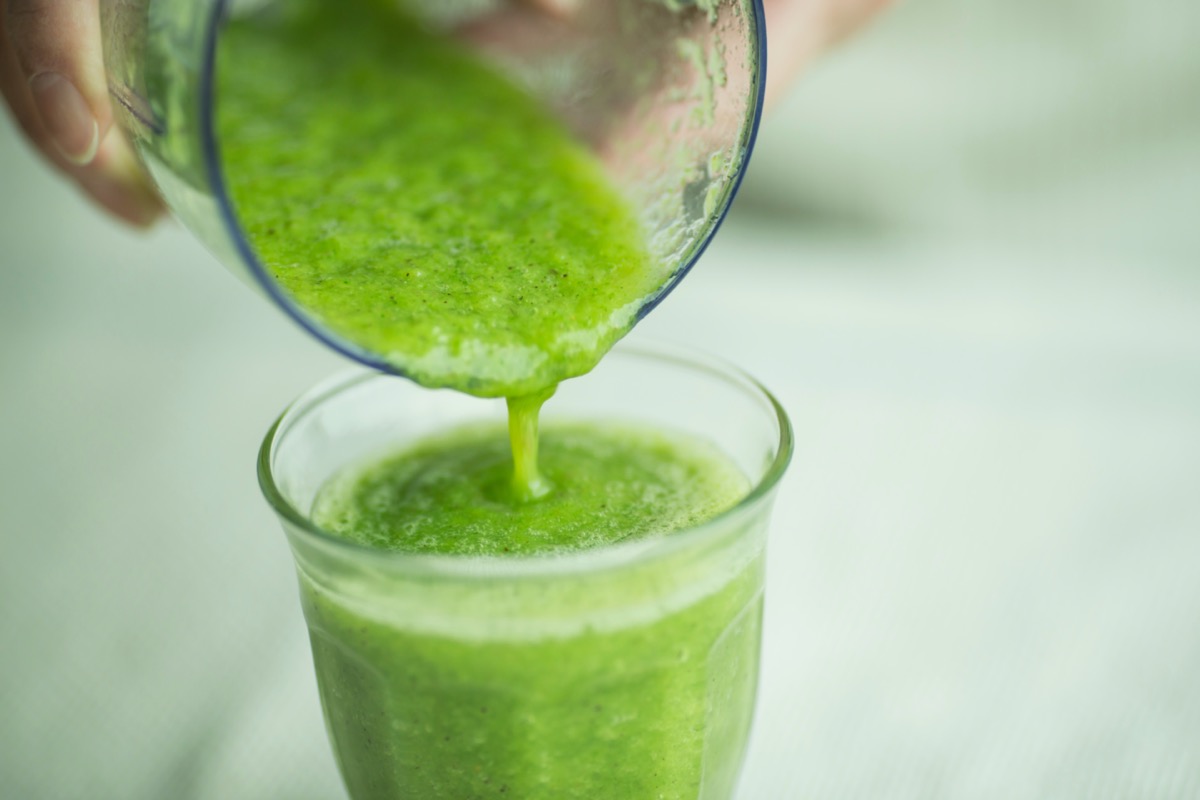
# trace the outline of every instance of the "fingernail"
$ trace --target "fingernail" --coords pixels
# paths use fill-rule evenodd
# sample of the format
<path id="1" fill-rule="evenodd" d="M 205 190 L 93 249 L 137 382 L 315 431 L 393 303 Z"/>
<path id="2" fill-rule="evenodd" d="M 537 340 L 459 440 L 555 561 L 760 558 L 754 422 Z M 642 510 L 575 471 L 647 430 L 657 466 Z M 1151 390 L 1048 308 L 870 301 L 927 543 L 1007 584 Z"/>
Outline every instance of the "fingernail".
<path id="1" fill-rule="evenodd" d="M 57 73 L 45 72 L 32 77 L 28 83 L 43 123 L 54 145 L 65 158 L 78 165 L 87 165 L 95 158 L 99 144 L 99 129 L 98 124 L 82 95 L 67 79 Z"/>

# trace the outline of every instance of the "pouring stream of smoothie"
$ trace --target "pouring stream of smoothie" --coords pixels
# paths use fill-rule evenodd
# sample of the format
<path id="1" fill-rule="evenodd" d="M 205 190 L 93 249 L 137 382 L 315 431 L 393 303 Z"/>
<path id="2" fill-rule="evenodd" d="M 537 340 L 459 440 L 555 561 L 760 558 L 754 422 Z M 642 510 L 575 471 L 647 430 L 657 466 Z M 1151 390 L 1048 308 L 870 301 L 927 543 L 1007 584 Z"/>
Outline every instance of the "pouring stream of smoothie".
<path id="1" fill-rule="evenodd" d="M 321 532 L 366 549 L 314 546 L 296 529 L 298 571 L 327 727 L 348 792 L 356 800 L 506 796 L 530 800 L 731 797 L 754 706 L 764 570 L 758 512 L 735 513 L 687 547 L 584 571 L 513 578 L 477 573 L 404 572 L 422 557 L 543 560 L 693 531 L 736 507 L 751 489 L 745 472 L 705 437 L 664 426 L 598 419 L 547 420 L 539 443 L 539 411 L 562 380 L 590 371 L 669 280 L 671 270 L 649 254 L 639 222 L 592 154 L 526 93 L 451 41 L 374 0 L 290 0 L 232 20 L 219 40 L 218 127 L 225 181 L 238 220 L 266 274 L 309 320 L 420 384 L 507 399 L 510 425 L 471 425 L 409 440 L 410 431 L 437 424 L 403 415 L 372 435 L 390 449 L 338 467 L 304 510 Z"/>
<path id="2" fill-rule="evenodd" d="M 541 392 L 525 396 L 508 398 L 507 403 L 509 417 L 508 428 L 513 460 L 513 492 L 520 501 L 531 501 L 544 496 L 552 490 L 552 486 L 541 476 L 538 465 L 538 446 L 539 442 L 538 419 L 541 407 L 553 394 L 557 386 Z"/>
<path id="3" fill-rule="evenodd" d="M 588 372 L 635 321 L 638 310 L 664 285 L 668 275 L 646 249 L 640 223 L 594 159 L 536 100 L 456 43 L 381 3 L 296 0 L 231 20 L 219 41 L 218 128 L 225 181 L 239 221 L 261 263 L 286 296 L 317 323 L 427 387 L 449 387 L 482 397 L 547 397 L 558 381 Z M 531 499 L 547 492 L 536 468 L 536 419 L 541 400 L 511 400 L 518 493 Z"/>

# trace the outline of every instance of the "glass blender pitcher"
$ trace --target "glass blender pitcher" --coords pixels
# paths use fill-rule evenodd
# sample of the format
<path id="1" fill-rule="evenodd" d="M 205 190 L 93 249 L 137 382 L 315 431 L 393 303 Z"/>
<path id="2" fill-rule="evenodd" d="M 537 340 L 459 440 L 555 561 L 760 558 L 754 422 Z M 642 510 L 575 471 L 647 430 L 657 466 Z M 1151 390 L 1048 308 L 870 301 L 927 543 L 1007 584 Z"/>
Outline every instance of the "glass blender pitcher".
<path id="1" fill-rule="evenodd" d="M 599 158 L 609 178 L 637 213 L 665 282 L 640 310 L 640 320 L 680 281 L 702 253 L 724 217 L 743 176 L 757 132 L 765 83 L 765 27 L 761 0 L 582 0 L 571 14 L 556 20 L 536 47 L 516 49 L 501 42 L 471 39 L 469 46 L 550 109 Z M 398 371 L 383 359 L 331 331 L 278 285 L 256 254 L 227 190 L 215 117 L 218 40 L 227 18 L 272 0 L 101 0 L 101 26 L 109 89 L 119 121 L 174 215 L 233 273 L 266 296 L 318 339 L 357 361 L 384 371 Z M 453 33 L 519 2 L 512 0 L 356 0 L 360 2 L 395 2 L 427 24 Z"/>

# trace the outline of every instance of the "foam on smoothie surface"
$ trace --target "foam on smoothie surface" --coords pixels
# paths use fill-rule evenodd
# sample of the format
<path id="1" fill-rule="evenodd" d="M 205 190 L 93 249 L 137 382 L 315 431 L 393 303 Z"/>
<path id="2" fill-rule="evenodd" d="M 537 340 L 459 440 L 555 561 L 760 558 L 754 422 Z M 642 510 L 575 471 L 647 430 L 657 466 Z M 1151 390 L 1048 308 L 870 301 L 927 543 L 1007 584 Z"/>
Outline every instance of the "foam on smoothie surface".
<path id="1" fill-rule="evenodd" d="M 240 222 L 261 262 L 285 293 L 323 325 L 428 387 L 446 386 L 480 396 L 521 396 L 588 371 L 632 325 L 638 311 L 668 277 L 648 253 L 638 220 L 606 178 L 594 157 L 530 96 L 446 37 L 431 32 L 382 3 L 293 1 L 229 22 L 219 41 L 217 121 L 224 177 Z"/>
<path id="2" fill-rule="evenodd" d="M 551 424 L 540 439 L 540 476 L 554 489 L 532 503 L 513 495 L 509 441 L 500 427 L 469 428 L 427 440 L 408 449 L 335 476 L 320 492 L 311 515 L 318 526 L 353 541 L 383 550 L 462 555 L 524 555 L 585 549 L 678 531 L 705 521 L 735 505 L 749 491 L 746 477 L 727 457 L 702 440 L 626 424 Z"/>

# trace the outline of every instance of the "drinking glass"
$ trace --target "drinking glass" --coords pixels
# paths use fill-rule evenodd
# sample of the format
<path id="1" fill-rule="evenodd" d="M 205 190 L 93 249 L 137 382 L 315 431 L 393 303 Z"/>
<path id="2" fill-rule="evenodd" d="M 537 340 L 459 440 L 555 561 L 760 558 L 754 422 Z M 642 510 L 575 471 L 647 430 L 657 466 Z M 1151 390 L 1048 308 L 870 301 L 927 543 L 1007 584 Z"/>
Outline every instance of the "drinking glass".
<path id="1" fill-rule="evenodd" d="M 787 415 L 765 389 L 735 367 L 665 346 L 619 346 L 583 381 L 565 381 L 544 411 L 545 420 L 634 423 L 711 442 L 745 473 L 751 489 L 735 507 L 705 522 L 671 534 L 566 554 L 507 557 L 444 556 L 375 550 L 329 534 L 308 516 L 320 487 L 343 469 L 387 455 L 432 434 L 489 420 L 503 426 L 504 405 L 447 391 L 427 391 L 394 376 L 359 370 L 321 384 L 296 401 L 273 426 L 260 449 L 259 474 L 262 490 L 281 520 L 294 556 L 327 730 L 352 800 L 505 796 L 528 800 L 666 798 L 729 800 L 735 787 L 751 724 L 758 678 L 766 532 L 775 491 L 791 456 L 792 442 Z"/>

